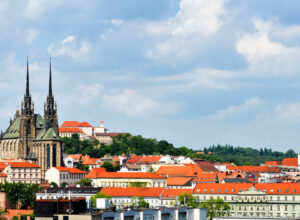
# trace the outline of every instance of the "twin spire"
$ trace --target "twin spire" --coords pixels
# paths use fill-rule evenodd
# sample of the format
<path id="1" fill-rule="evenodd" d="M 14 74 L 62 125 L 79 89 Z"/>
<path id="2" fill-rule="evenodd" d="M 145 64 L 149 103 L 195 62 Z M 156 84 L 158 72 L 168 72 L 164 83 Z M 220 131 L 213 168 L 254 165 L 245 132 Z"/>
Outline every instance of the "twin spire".
<path id="1" fill-rule="evenodd" d="M 51 61 L 51 57 L 50 59 L 49 74 L 49 86 L 48 97 L 52 97 L 52 76 Z M 27 70 L 26 85 L 26 91 L 25 96 L 28 97 L 30 96 L 29 83 L 29 71 L 28 56 L 27 57 Z"/>

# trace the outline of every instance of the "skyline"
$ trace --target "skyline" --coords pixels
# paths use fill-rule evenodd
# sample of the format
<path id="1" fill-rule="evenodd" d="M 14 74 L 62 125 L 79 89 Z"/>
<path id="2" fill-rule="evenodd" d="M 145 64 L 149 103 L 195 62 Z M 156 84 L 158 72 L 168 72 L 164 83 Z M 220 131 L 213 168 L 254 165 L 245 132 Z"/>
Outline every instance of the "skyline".
<path id="1" fill-rule="evenodd" d="M 29 56 L 30 89 L 35 106 L 35 112 L 42 114 L 48 90 L 49 64 L 49 57 L 52 57 L 53 92 L 58 105 L 58 117 L 60 125 L 66 120 L 88 121 L 95 127 L 101 119 L 110 131 L 124 132 L 160 140 L 166 140 L 177 147 L 186 146 L 190 148 L 199 149 L 215 144 L 228 144 L 245 147 L 269 147 L 275 150 L 285 151 L 290 148 L 300 152 L 300 86 L 299 82 L 300 34 L 300 1 L 289 1 L 286 5 L 280 1 L 194 0 L 140 2 L 136 0 L 131 0 L 124 2 L 117 0 L 90 1 L 89 4 L 79 1 L 68 2 L 39 0 L 29 0 L 15 4 L 10 1 L 0 1 L 1 48 L 0 55 L 0 89 L 1 95 L 0 126 L 3 131 L 9 126 L 9 119 L 20 105 L 25 91 L 26 67 L 26 56 Z"/>

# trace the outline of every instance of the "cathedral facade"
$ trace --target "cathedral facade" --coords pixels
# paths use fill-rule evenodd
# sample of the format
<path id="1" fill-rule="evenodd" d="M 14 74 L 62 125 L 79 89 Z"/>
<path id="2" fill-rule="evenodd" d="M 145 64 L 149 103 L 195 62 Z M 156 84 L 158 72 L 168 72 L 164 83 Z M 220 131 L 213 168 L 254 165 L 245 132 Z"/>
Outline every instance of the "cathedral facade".
<path id="1" fill-rule="evenodd" d="M 49 83 L 49 89 L 46 101 L 44 107 L 44 118 L 39 114 L 35 114 L 34 109 L 34 104 L 31 98 L 29 83 L 29 74 L 28 59 L 27 61 L 26 93 L 25 91 L 24 99 L 21 104 L 21 112 L 17 110 L 14 118 L 10 120 L 10 125 L 4 133 L 1 132 L 0 147 L 0 159 L 22 159 L 36 163 L 41 167 L 41 173 L 42 179 L 44 179 L 46 170 L 49 168 L 62 166 L 63 162 L 63 146 L 59 134 L 59 130 L 57 114 L 57 106 L 54 100 L 54 97 L 52 93 L 52 79 L 51 62 L 50 60 Z"/>

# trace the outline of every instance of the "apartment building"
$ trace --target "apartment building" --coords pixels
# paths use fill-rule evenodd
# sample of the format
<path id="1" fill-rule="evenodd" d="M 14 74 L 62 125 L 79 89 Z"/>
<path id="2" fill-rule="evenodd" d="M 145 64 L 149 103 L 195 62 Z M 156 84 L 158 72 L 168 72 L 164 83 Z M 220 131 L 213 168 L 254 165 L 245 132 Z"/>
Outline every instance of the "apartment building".
<path id="1" fill-rule="evenodd" d="M 0 167 L 3 167 L 2 175 L 5 180 L 6 181 L 10 183 L 17 182 L 29 183 L 34 184 L 40 184 L 41 182 L 41 168 L 37 165 L 33 163 L 29 162 L 4 162 L 6 163 L 1 163 Z"/>
<path id="2" fill-rule="evenodd" d="M 87 173 L 86 172 L 76 168 L 58 167 L 52 167 L 46 171 L 45 178 L 49 183 L 53 182 L 60 186 L 61 186 L 61 184 L 65 182 L 66 183 L 70 186 L 72 186 L 76 185 L 76 183 L 85 177 Z"/>

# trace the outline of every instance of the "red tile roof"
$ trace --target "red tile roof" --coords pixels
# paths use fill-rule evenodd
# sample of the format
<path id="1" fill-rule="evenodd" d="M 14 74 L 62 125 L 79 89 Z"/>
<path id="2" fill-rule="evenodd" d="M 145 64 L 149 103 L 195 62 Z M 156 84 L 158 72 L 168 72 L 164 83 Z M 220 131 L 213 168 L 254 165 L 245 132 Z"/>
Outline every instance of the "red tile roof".
<path id="1" fill-rule="evenodd" d="M 94 168 L 84 177 L 87 178 L 98 178 L 96 177 L 100 176 L 101 173 L 106 172 L 105 168 Z"/>
<path id="2" fill-rule="evenodd" d="M 0 172 L 0 177 L 7 177 L 7 175 L 6 174 L 2 172 L 1 174 Z"/>
<path id="3" fill-rule="evenodd" d="M 282 165 L 285 166 L 290 166 L 297 167 L 298 165 L 298 158 L 285 158 L 284 160 L 283 158 Z"/>
<path id="4" fill-rule="evenodd" d="M 170 186 L 183 186 L 193 179 L 193 177 L 168 177 L 167 181 L 167 185 Z"/>
<path id="5" fill-rule="evenodd" d="M 56 169 L 60 172 L 67 172 L 73 174 L 85 174 L 86 172 L 81 170 L 77 168 L 73 168 L 61 167 L 55 167 L 55 169 Z"/>
<path id="6" fill-rule="evenodd" d="M 172 177 L 170 176 L 176 177 L 174 176 L 181 177 L 187 176 L 191 177 L 195 176 L 200 172 L 201 172 L 199 167 L 197 166 L 176 165 L 175 165 L 171 165 L 173 166 L 160 166 L 156 173 L 165 176 L 167 176 Z"/>
<path id="7" fill-rule="evenodd" d="M 93 178 L 91 179 L 100 178 L 122 178 L 139 179 L 162 179 L 166 178 L 162 176 L 155 173 L 147 172 L 110 172 L 96 171 L 100 168 L 93 168 L 90 172 L 86 177 L 87 178 Z M 94 170 L 95 169 L 97 170 Z"/>
<path id="8" fill-rule="evenodd" d="M 63 127 L 92 127 L 88 122 L 84 122 L 72 121 L 64 121 L 62 125 L 60 126 Z"/>
<path id="9" fill-rule="evenodd" d="M 144 157 L 142 156 L 132 155 L 127 161 L 127 163 L 136 163 Z"/>
<path id="10" fill-rule="evenodd" d="M 73 127 L 75 128 L 71 127 L 73 128 L 68 127 L 64 128 L 65 127 L 60 127 L 59 129 L 59 133 L 81 133 L 86 134 L 79 128 Z"/>
<path id="11" fill-rule="evenodd" d="M 268 194 L 300 194 L 300 183 L 280 183 L 276 184 L 272 183 L 258 183 L 254 185 L 255 189 L 266 192 Z"/>
<path id="12" fill-rule="evenodd" d="M 199 194 L 237 194 L 241 191 L 244 191 L 249 189 L 253 184 L 251 183 L 226 183 L 222 184 L 218 183 L 201 183 L 197 184 L 194 190 L 194 193 Z"/>
<path id="13" fill-rule="evenodd" d="M 108 187 L 103 189 L 100 191 L 106 195 L 109 195 L 113 197 L 131 197 L 136 196 L 136 197 L 140 196 L 145 197 L 160 197 L 161 193 L 163 192 L 164 188 L 154 187 L 129 187 L 125 188 L 121 187 Z"/>
<path id="14" fill-rule="evenodd" d="M 151 156 L 153 155 L 149 156 L 145 156 L 141 158 L 138 162 L 140 164 L 151 164 L 156 163 L 163 157 L 161 156 L 155 155 Z"/>
<path id="15" fill-rule="evenodd" d="M 266 161 L 265 166 L 275 166 L 282 165 L 282 161 Z"/>
<path id="16" fill-rule="evenodd" d="M 29 215 L 33 213 L 33 210 L 29 210 L 15 209 L 8 209 L 8 211 L 7 209 L 8 213 L 2 216 L 8 219 L 12 219 L 14 216 L 25 215 Z"/>
<path id="17" fill-rule="evenodd" d="M 214 183 L 216 180 L 217 173 L 216 172 L 214 173 L 198 173 L 197 177 L 192 181 L 194 181 L 198 183 L 210 183 L 208 182 Z"/>
<path id="18" fill-rule="evenodd" d="M 28 162 L 8 162 L 2 163 L 4 162 L 0 163 L 0 167 L 5 167 L 9 165 L 10 167 L 15 168 L 41 168 L 36 164 Z"/>

